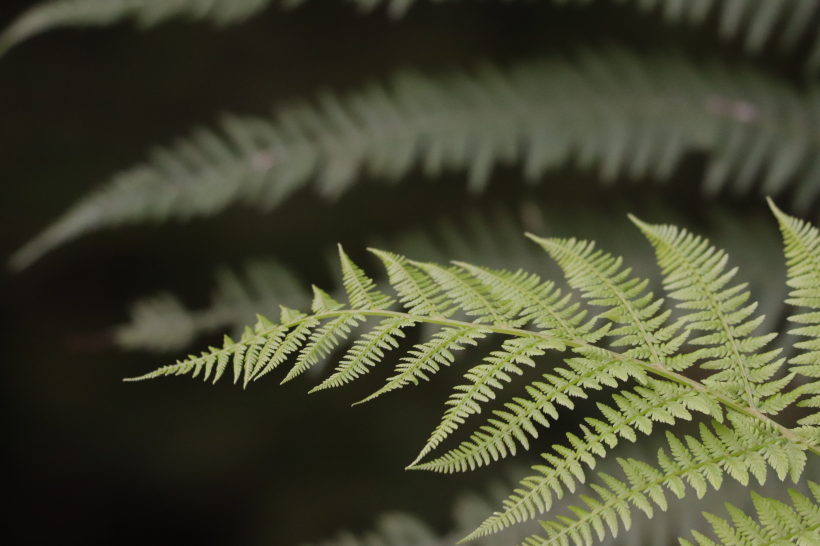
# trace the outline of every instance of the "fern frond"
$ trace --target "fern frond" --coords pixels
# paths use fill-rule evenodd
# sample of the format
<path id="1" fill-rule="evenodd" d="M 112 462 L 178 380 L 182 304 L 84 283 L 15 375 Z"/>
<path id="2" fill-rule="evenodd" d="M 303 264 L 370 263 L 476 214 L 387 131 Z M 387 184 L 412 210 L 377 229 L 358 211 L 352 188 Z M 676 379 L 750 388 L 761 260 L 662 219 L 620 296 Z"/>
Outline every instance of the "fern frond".
<path id="1" fill-rule="evenodd" d="M 813 310 L 820 309 L 820 233 L 815 227 L 804 221 L 790 216 L 778 209 L 770 199 L 769 204 L 778 221 L 784 241 L 784 251 L 787 262 L 788 284 L 792 289 L 786 302 L 792 305 Z M 809 341 L 802 341 L 794 344 L 795 348 L 806 351 L 788 361 L 793 372 L 814 379 L 792 391 L 792 395 L 810 394 L 810 398 L 799 402 L 799 406 L 820 408 L 820 368 L 820 314 L 816 310 L 787 317 L 789 321 L 807 325 L 790 331 L 789 334 L 811 337 Z M 815 412 L 797 422 L 801 425 L 797 432 L 816 441 L 820 441 L 820 413 Z"/>
<path id="2" fill-rule="evenodd" d="M 288 269 L 273 259 L 248 260 L 241 276 L 226 268 L 218 269 L 216 273 L 216 283 L 210 307 L 199 310 L 188 310 L 176 297 L 169 294 L 162 294 L 139 300 L 131 307 L 130 322 L 116 328 L 115 339 L 118 346 L 129 349 L 144 349 L 159 352 L 180 350 L 187 346 L 199 335 L 228 330 L 235 336 L 241 336 L 246 325 L 254 322 L 257 315 L 271 316 L 279 311 L 279 306 L 304 307 L 308 301 L 308 295 L 301 284 Z"/>
<path id="3" fill-rule="evenodd" d="M 557 329 L 563 336 L 582 339 L 593 343 L 606 333 L 608 325 L 594 332 L 591 331 L 596 319 L 583 323 L 588 311 L 580 308 L 580 303 L 570 304 L 570 293 L 562 297 L 561 289 L 555 289 L 555 283 L 549 281 L 542 284 L 540 277 L 520 270 L 516 272 L 498 271 L 461 262 L 454 262 L 484 284 L 488 292 L 494 300 L 504 302 L 509 301 L 511 305 L 518 307 L 517 311 L 520 316 L 521 325 L 531 323 L 542 331 Z"/>
<path id="4" fill-rule="evenodd" d="M 613 344 L 632 346 L 623 354 L 629 357 L 648 360 L 654 364 L 672 370 L 682 370 L 691 365 L 695 359 L 692 355 L 676 354 L 689 333 L 677 334 L 680 325 L 662 326 L 670 314 L 670 310 L 662 311 L 663 299 L 654 299 L 652 292 L 644 293 L 648 281 L 630 277 L 631 268 L 622 268 L 622 259 L 595 249 L 594 243 L 572 239 L 546 239 L 529 235 L 532 239 L 543 247 L 556 261 L 563 270 L 570 286 L 581 290 L 592 305 L 604 306 L 612 308 L 599 315 L 623 326 L 607 332 L 609 336 L 620 336 Z"/>
<path id="5" fill-rule="evenodd" d="M 343 283 L 348 295 L 350 306 L 355 309 L 385 309 L 390 307 L 394 303 L 392 299 L 378 291 L 375 287 L 374 281 L 365 275 L 363 271 L 345 254 L 340 244 L 338 247 L 342 270 L 343 279 Z"/>
<path id="6" fill-rule="evenodd" d="M 451 395 L 447 405 L 451 406 L 445 413 L 441 422 L 428 440 L 421 452 L 408 467 L 412 467 L 457 429 L 472 414 L 481 413 L 481 404 L 495 398 L 495 389 L 499 390 L 503 388 L 502 382 L 511 382 L 510 374 L 522 375 L 521 365 L 535 367 L 535 362 L 531 357 L 544 355 L 545 350 L 558 348 L 555 342 L 535 337 L 529 338 L 512 338 L 504 342 L 500 351 L 494 351 L 484 359 L 484 363 L 474 367 L 463 376 L 472 384 L 455 387 L 455 393 Z"/>
<path id="7" fill-rule="evenodd" d="M 240 22 L 263 10 L 271 3 L 287 8 L 303 4 L 306 0 L 52 0 L 29 9 L 0 35 L 0 54 L 14 45 L 38 34 L 60 27 L 99 26 L 111 25 L 124 20 L 133 19 L 142 27 L 149 27 L 167 20 L 180 17 L 210 21 L 220 26 Z M 672 24 L 684 22 L 695 25 L 703 23 L 711 13 L 716 12 L 719 20 L 719 35 L 727 41 L 745 35 L 744 44 L 747 50 L 757 53 L 770 40 L 776 28 L 783 26 L 779 41 L 781 49 L 789 49 L 806 36 L 815 39 L 808 66 L 815 69 L 820 63 L 820 44 L 817 40 L 818 29 L 811 22 L 820 9 L 817 0 L 774 0 L 763 2 L 752 0 L 710 0 L 686 2 L 679 0 L 624 1 L 614 0 L 620 4 L 628 3 L 644 13 L 660 9 L 666 22 Z M 384 5 L 391 16 L 400 17 L 418 0 L 346 0 L 365 12 Z M 592 4 L 591 0 L 552 0 L 552 4 L 584 6 Z"/>
<path id="8" fill-rule="evenodd" d="M 586 478 L 583 463 L 591 469 L 596 467 L 596 457 L 602 458 L 619 443 L 619 436 L 635 443 L 638 433 L 651 434 L 654 421 L 674 424 L 676 419 L 691 420 L 691 411 L 697 411 L 722 419 L 722 409 L 709 397 L 669 382 L 648 379 L 646 387 L 637 387 L 633 392 L 625 391 L 614 397 L 618 410 L 598 404 L 608 422 L 592 418 L 585 419 L 588 425 L 581 425 L 583 439 L 571 433 L 567 435 L 571 448 L 559 445 L 553 445 L 556 454 L 541 454 L 548 464 L 532 467 L 540 474 L 524 479 L 511 497 L 504 501 L 504 511 L 496 514 L 486 520 L 470 535 L 470 539 L 496 532 L 550 510 L 556 497 L 561 499 L 565 489 L 574 493 L 578 483 L 585 483 Z"/>
<path id="9" fill-rule="evenodd" d="M 373 249 L 369 250 L 380 258 L 386 267 L 391 284 L 401 296 L 400 302 L 408 309 L 408 313 L 415 315 L 437 317 L 445 317 L 453 314 L 454 308 L 446 293 L 442 293 L 442 288 L 435 283 L 432 278 L 412 265 L 405 257 L 392 253 Z"/>
<path id="10" fill-rule="evenodd" d="M 737 272 L 737 268 L 726 271 L 728 256 L 726 252 L 711 245 L 708 240 L 673 226 L 665 225 L 650 225 L 631 217 L 655 248 L 658 262 L 665 276 L 664 287 L 670 298 L 681 301 L 676 307 L 691 311 L 681 318 L 687 329 L 710 333 L 687 341 L 695 345 L 710 345 L 715 346 L 699 350 L 696 355 L 706 361 L 699 363 L 702 369 L 722 371 L 702 381 L 749 407 L 755 408 L 764 413 L 775 414 L 794 401 L 800 394 L 792 393 L 786 395 L 781 392 L 795 374 L 775 379 L 785 359 L 774 360 L 782 351 L 778 349 L 760 353 L 761 349 L 777 336 L 773 333 L 761 336 L 748 335 L 763 321 L 763 316 L 750 318 L 758 306 L 756 302 L 748 303 L 750 294 L 745 283 L 726 288 Z"/>
<path id="11" fill-rule="evenodd" d="M 608 531 L 616 537 L 621 523 L 627 531 L 631 525 L 631 505 L 639 509 L 651 518 L 654 510 L 653 504 L 666 511 L 665 488 L 680 498 L 685 495 L 687 482 L 701 498 L 710 484 L 715 490 L 720 487 L 724 471 L 742 484 L 747 483 L 750 471 L 762 484 L 766 478 L 767 463 L 774 468 L 781 480 L 790 473 L 798 478 L 802 471 L 803 451 L 800 445 L 789 442 L 762 427 L 756 429 L 758 435 L 746 436 L 715 422 L 712 430 L 702 424 L 700 428 L 701 439 L 686 437 L 687 447 L 671 433 L 667 433 L 671 457 L 662 449 L 658 457 L 661 470 L 635 459 L 618 459 L 630 483 L 623 482 L 605 474 L 599 474 L 607 486 L 592 485 L 599 498 L 582 496 L 586 507 L 571 507 L 577 518 L 561 516 L 555 520 L 541 522 L 548 537 L 532 536 L 524 543 L 530 546 L 555 545 L 568 546 L 571 540 L 576 546 L 590 545 L 595 535 L 601 541 Z"/>
<path id="12" fill-rule="evenodd" d="M 803 546 L 820 546 L 820 486 L 813 482 L 808 482 L 814 500 L 793 489 L 788 490 L 795 508 L 777 500 L 763 497 L 752 491 L 753 501 L 758 514 L 759 524 L 750 516 L 729 503 L 726 506 L 734 523 L 734 527 L 729 522 L 704 511 L 704 516 L 710 522 L 722 545 L 729 546 L 772 546 L 786 544 L 797 544 Z M 715 542 L 697 531 L 693 532 L 699 546 L 718 546 Z M 681 539 L 682 546 L 693 546 L 689 541 Z"/>
<path id="13" fill-rule="evenodd" d="M 307 343 L 299 354 L 293 367 L 282 381 L 284 383 L 289 381 L 326 357 L 338 346 L 340 342 L 346 339 L 352 329 L 365 320 L 364 316 L 358 315 L 343 315 L 329 321 L 322 327 L 315 330 L 309 338 Z"/>
<path id="14" fill-rule="evenodd" d="M 140 27 L 147 28 L 174 18 L 198 19 L 207 20 L 221 26 L 240 22 L 257 14 L 267 7 L 274 0 L 52 0 L 34 6 L 22 14 L 7 28 L 0 35 L 0 55 L 16 44 L 38 34 L 61 27 L 109 26 L 124 20 L 133 19 Z"/>
<path id="15" fill-rule="evenodd" d="M 268 210 L 277 206 L 291 193 L 315 180 L 323 195 L 337 195 L 347 190 L 363 171 L 376 178 L 392 180 L 405 176 L 418 163 L 431 177 L 447 169 L 467 170 L 472 190 L 483 190 L 496 163 L 521 162 L 526 178 L 537 181 L 543 173 L 576 157 L 581 168 L 598 168 L 601 178 L 611 182 L 619 177 L 667 179 L 684 155 L 696 151 L 708 154 L 709 164 L 704 189 L 711 194 L 735 181 L 737 191 L 748 192 L 762 169 L 763 189 L 773 195 L 796 183 L 796 203 L 808 204 L 820 188 L 814 181 L 820 165 L 816 152 L 820 135 L 812 122 L 820 113 L 815 88 L 803 95 L 755 70 L 698 65 L 671 54 L 644 58 L 610 48 L 597 53 L 585 52 L 572 61 L 557 58 L 525 64 L 504 72 L 488 68 L 475 73 L 432 78 L 410 73 L 399 74 L 389 86 L 373 86 L 344 98 L 322 95 L 318 107 L 303 104 L 280 110 L 275 120 L 225 118 L 221 132 L 202 129 L 170 148 L 154 153 L 148 162 L 115 176 L 111 181 L 82 200 L 12 257 L 15 268 L 23 268 L 51 249 L 87 233 L 119 225 L 212 215 L 237 202 Z"/>
<path id="16" fill-rule="evenodd" d="M 687 482 L 702 497 L 709 485 L 719 488 L 725 472 L 744 485 L 752 474 L 762 484 L 770 466 L 780 479 L 799 480 L 806 462 L 806 450 L 820 455 L 820 447 L 811 436 L 776 423 L 762 412 L 772 396 L 790 397 L 783 380 L 771 381 L 750 364 L 749 378 L 762 402 L 730 396 L 719 383 L 691 379 L 679 374 L 699 356 L 679 352 L 688 332 L 679 333 L 684 324 L 719 330 L 708 298 L 712 296 L 730 328 L 739 323 L 741 332 L 730 331 L 742 349 L 750 329 L 743 311 L 737 321 L 729 314 L 746 300 L 742 288 L 722 289 L 734 273 L 724 273 L 724 253 L 710 248 L 708 242 L 680 231 L 643 226 L 662 242 L 669 238 L 671 247 L 659 253 L 658 260 L 667 272 L 667 288 L 696 312 L 667 327 L 668 313 L 620 258 L 596 249 L 593 243 L 568 239 L 534 239 L 554 257 L 572 285 L 592 304 L 607 307 L 599 317 L 616 323 L 614 331 L 605 326 L 594 332 L 583 314 L 551 286 L 528 274 L 500 272 L 465 264 L 452 268 L 411 261 L 402 255 L 376 250 L 406 311 L 391 310 L 392 299 L 376 291 L 374 282 L 340 250 L 344 280 L 352 308 L 346 309 L 316 288 L 312 316 L 283 306 L 279 325 L 260 317 L 254 329 L 247 328 L 237 343 L 227 337 L 223 346 L 144 376 L 200 374 L 219 380 L 231 363 L 235 382 L 244 374 L 246 383 L 274 369 L 293 354 L 298 354 L 286 381 L 329 353 L 353 326 L 369 317 L 379 317 L 380 324 L 356 340 L 334 375 L 318 388 L 341 385 L 364 374 L 397 344 L 403 328 L 419 323 L 440 327 L 431 339 L 408 350 L 386 385 L 365 400 L 429 377 L 455 361 L 454 352 L 496 333 L 510 338 L 480 366 L 467 372 L 468 385 L 457 388 L 449 410 L 420 454 L 426 455 L 473 415 L 515 374 L 548 349 L 571 349 L 576 355 L 525 388 L 529 398 L 514 398 L 459 446 L 435 460 L 409 467 L 450 473 L 475 468 L 516 453 L 519 445 L 529 450 L 529 437 L 538 437 L 537 425 L 549 426 L 549 418 L 558 419 L 558 406 L 574 409 L 574 399 L 585 399 L 588 392 L 634 380 L 639 384 L 614 396 L 614 405 L 598 404 L 603 419 L 587 418 L 580 435 L 568 435 L 570 447 L 556 445 L 537 475 L 528 479 L 505 504 L 506 511 L 487 520 L 469 538 L 479 537 L 546 510 L 567 490 L 574 491 L 586 478 L 584 464 L 591 467 L 623 438 L 635 442 L 639 433 L 651 434 L 655 421 L 673 425 L 680 419 L 689 420 L 695 410 L 715 417 L 711 430 L 703 424 L 700 439 L 669 436 L 670 454 L 659 452 L 659 469 L 633 459 L 621 460 L 627 483 L 602 474 L 606 486 L 590 485 L 598 497 L 581 496 L 588 508 L 573 507 L 576 519 L 563 517 L 544 524 L 548 537 L 532 537 L 527 544 L 587 544 L 608 525 L 612 533 L 631 522 L 630 503 L 652 516 L 653 504 L 666 509 L 665 489 L 682 497 Z M 594 345 L 604 333 L 616 337 L 614 345 L 628 346 L 623 353 Z M 450 317 L 453 311 L 476 312 L 472 324 Z M 528 322 L 545 324 L 545 329 L 524 330 Z M 493 314 L 504 321 L 484 321 Z M 526 321 L 511 327 L 510 319 Z M 731 426 L 720 423 L 725 414 Z"/>
<path id="17" fill-rule="evenodd" d="M 382 359 L 386 352 L 398 347 L 398 337 L 404 338 L 402 329 L 414 326 L 418 321 L 408 317 L 394 317 L 385 319 L 371 331 L 362 335 L 345 355 L 333 374 L 312 390 L 310 393 L 329 388 L 342 386 L 366 373 Z"/>
<path id="18" fill-rule="evenodd" d="M 410 468 L 450 473 L 475 469 L 510 454 L 515 456 L 518 443 L 529 450 L 528 434 L 537 439 L 538 433 L 535 423 L 549 428 L 548 417 L 558 419 L 556 404 L 573 410 L 574 404 L 569 397 L 586 398 L 585 390 L 598 390 L 605 386 L 614 387 L 632 377 L 643 383 L 647 380 L 645 372 L 626 361 L 613 359 L 610 355 L 592 348 L 575 350 L 585 356 L 565 360 L 569 368 L 556 368 L 553 374 L 544 374 L 546 382 L 536 381 L 526 388 L 531 399 L 515 398 L 513 402 L 505 404 L 506 411 L 497 410 L 492 413 L 498 418 L 492 418 L 466 441 L 456 448 L 431 462 L 415 465 Z"/>
<path id="19" fill-rule="evenodd" d="M 464 345 L 476 345 L 478 340 L 485 338 L 491 331 L 478 326 L 465 326 L 455 328 L 447 327 L 435 333 L 430 341 L 415 346 L 395 369 L 396 375 L 389 378 L 383 387 L 358 403 L 367 402 L 387 392 L 401 388 L 411 383 L 418 385 L 420 379 L 428 381 L 430 375 L 437 373 L 441 366 L 449 366 L 455 359 L 452 351 L 464 350 Z"/>

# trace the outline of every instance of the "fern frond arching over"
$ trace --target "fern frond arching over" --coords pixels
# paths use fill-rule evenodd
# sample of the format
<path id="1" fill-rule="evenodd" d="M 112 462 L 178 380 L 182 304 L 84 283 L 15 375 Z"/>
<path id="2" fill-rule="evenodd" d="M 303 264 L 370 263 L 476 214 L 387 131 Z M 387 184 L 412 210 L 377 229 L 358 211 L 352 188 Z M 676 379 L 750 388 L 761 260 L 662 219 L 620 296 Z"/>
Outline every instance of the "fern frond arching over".
<path id="1" fill-rule="evenodd" d="M 126 20 L 135 20 L 141 27 L 148 27 L 175 18 L 207 20 L 220 26 L 240 22 L 260 12 L 271 4 L 286 8 L 298 6 L 308 0 L 51 0 L 35 6 L 24 13 L 0 35 L 0 54 L 16 44 L 38 34 L 61 27 L 100 26 L 110 25 Z M 745 48 L 752 52 L 760 51 L 780 27 L 779 44 L 782 49 L 792 49 L 796 43 L 810 36 L 814 41 L 808 65 L 815 70 L 820 64 L 820 42 L 816 25 L 811 24 L 820 9 L 818 0 L 773 0 L 762 2 L 754 0 L 706 0 L 685 2 L 680 0 L 635 0 L 631 1 L 611 0 L 619 4 L 626 4 L 643 12 L 661 11 L 665 22 L 672 24 L 687 23 L 694 25 L 704 23 L 712 12 L 718 15 L 720 37 L 728 41 L 743 35 Z M 392 17 L 402 16 L 417 0 L 345 0 L 366 12 L 384 5 Z M 551 4 L 562 5 L 588 6 L 596 3 L 589 0 L 550 0 Z M 452 2 L 456 0 L 434 0 L 435 3 Z"/>
<path id="2" fill-rule="evenodd" d="M 574 158 L 582 169 L 596 168 L 604 181 L 615 181 L 618 177 L 667 179 L 686 153 L 705 152 L 709 161 L 703 188 L 709 194 L 731 187 L 739 193 L 751 191 L 762 170 L 762 189 L 774 195 L 794 184 L 797 203 L 809 204 L 820 190 L 820 162 L 817 158 L 820 132 L 813 122 L 820 114 L 816 88 L 804 95 L 756 70 L 697 64 L 675 55 L 657 55 L 645 58 L 621 50 L 611 49 L 584 53 L 571 60 L 558 58 L 524 64 L 505 72 L 486 67 L 474 73 L 432 78 L 412 73 L 399 74 L 388 87 L 375 85 L 347 96 L 322 95 L 317 106 L 302 104 L 281 109 L 273 120 L 225 117 L 220 132 L 200 129 L 170 148 L 154 152 L 147 163 L 121 173 L 85 198 L 13 256 L 13 264 L 20 269 L 57 246 L 90 232 L 120 225 L 213 215 L 236 203 L 251 204 L 265 211 L 276 207 L 293 192 L 314 181 L 322 194 L 333 197 L 347 190 L 363 173 L 384 181 L 402 178 L 418 163 L 429 177 L 453 169 L 466 170 L 472 190 L 483 191 L 496 164 L 522 163 L 525 177 L 536 182 L 545 172 Z"/>
<path id="3" fill-rule="evenodd" d="M 631 524 L 633 505 L 651 518 L 656 508 L 667 509 L 666 491 L 683 498 L 690 486 L 699 497 L 721 486 L 724 473 L 745 486 L 753 476 L 762 485 L 770 467 L 779 479 L 801 480 L 809 452 L 820 456 L 820 445 L 810 425 L 790 429 L 771 418 L 803 394 L 813 394 L 811 388 L 788 389 L 787 381 L 775 378 L 781 362 L 763 348 L 771 336 L 750 336 L 757 325 L 743 285 L 725 288 L 735 272 L 726 270 L 727 255 L 704 239 L 672 226 L 654 226 L 633 219 L 656 248 L 657 260 L 666 275 L 664 287 L 683 310 L 694 311 L 675 320 L 624 262 L 587 241 L 530 237 L 547 251 L 564 271 L 570 287 L 581 291 L 581 298 L 557 292 L 552 285 L 524 272 L 512 273 L 459 263 L 449 267 L 414 261 L 395 253 L 371 250 L 382 262 L 404 309 L 397 309 L 393 299 L 379 291 L 368 275 L 339 248 L 348 305 L 341 304 L 316 287 L 311 315 L 283 306 L 278 324 L 262 317 L 236 341 L 226 337 L 225 344 L 136 379 L 189 373 L 219 380 L 231 366 L 234 380 L 248 384 L 294 359 L 282 382 L 289 381 L 339 348 L 355 326 L 377 318 L 348 347 L 335 374 L 314 390 L 343 385 L 363 376 L 390 350 L 402 350 L 395 374 L 368 399 L 429 379 L 444 367 L 458 363 L 456 351 L 485 338 L 478 352 L 500 338 L 481 364 L 466 373 L 467 384 L 455 388 L 448 411 L 410 468 L 452 472 L 475 468 L 528 448 L 539 427 L 559 418 L 561 408 L 573 408 L 592 391 L 623 386 L 610 405 L 597 404 L 601 417 L 588 417 L 578 432 L 568 432 L 569 446 L 558 444 L 504 504 L 505 510 L 488 519 L 467 538 L 478 538 L 550 510 L 555 500 L 585 484 L 588 471 L 624 438 L 634 442 L 639 434 L 653 434 L 656 422 L 668 425 L 668 449 L 659 451 L 656 465 L 632 458 L 619 459 L 626 480 L 600 473 L 603 484 L 589 483 L 594 494 L 579 497 L 586 507 L 573 506 L 574 519 L 563 516 L 541 522 L 547 535 L 530 537 L 526 544 L 586 545 Z M 522 371 L 521 366 L 548 367 L 541 377 L 525 386 L 528 398 L 514 397 L 457 447 L 426 463 L 421 460 L 445 443 L 454 430 L 463 426 Z M 785 230 L 793 287 L 814 289 L 804 277 L 819 235 L 777 210 L 779 219 L 797 233 L 796 238 Z M 397 339 L 418 323 L 440 328 L 430 339 L 403 350 Z M 699 437 L 678 435 L 674 428 L 679 420 L 693 420 L 695 412 L 712 416 L 711 427 L 701 422 Z M 569 352 L 564 366 L 550 366 L 546 351 Z M 703 380 L 685 374 L 700 362 L 701 370 L 717 372 Z M 604 336 L 614 339 L 608 346 L 599 342 Z M 603 310 L 588 320 L 590 310 Z"/>

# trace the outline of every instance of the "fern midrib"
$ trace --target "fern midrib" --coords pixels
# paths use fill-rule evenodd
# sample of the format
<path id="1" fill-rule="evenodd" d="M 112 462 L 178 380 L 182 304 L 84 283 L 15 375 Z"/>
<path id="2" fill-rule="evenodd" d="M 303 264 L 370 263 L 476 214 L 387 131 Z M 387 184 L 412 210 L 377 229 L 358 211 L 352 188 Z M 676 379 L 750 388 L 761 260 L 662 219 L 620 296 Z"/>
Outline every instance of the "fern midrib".
<path id="1" fill-rule="evenodd" d="M 679 477 L 708 465 L 714 465 L 731 457 L 737 457 L 763 449 L 780 441 L 775 438 L 731 454 L 725 453 L 719 456 L 682 469 L 676 472 L 664 475 L 643 485 L 641 489 L 630 488 L 629 491 L 632 495 L 641 494 L 656 486 L 661 485 L 672 477 Z M 540 537 L 536 536 L 544 546 L 555 543 L 562 537 L 579 528 L 582 522 L 593 520 L 602 513 L 612 508 L 620 502 L 629 501 L 629 497 L 622 497 L 616 495 L 614 499 L 607 501 L 589 512 L 584 517 L 577 520 L 571 525 L 566 527 L 555 535 L 545 540 Z M 459 544 L 465 542 L 467 538 L 460 540 Z"/>
<path id="2" fill-rule="evenodd" d="M 511 505 L 505 507 L 505 512 L 499 515 L 495 522 L 503 523 L 505 527 L 509 527 L 509 523 L 502 516 L 512 515 L 512 512 L 519 509 L 529 499 L 535 496 L 540 488 L 549 480 L 557 475 L 559 471 L 559 467 L 554 467 L 549 476 L 545 475 L 539 478 L 539 485 L 529 491 L 517 501 Z M 685 397 L 686 393 L 667 399 L 661 399 L 661 401 L 641 412 L 635 415 L 633 419 L 644 417 L 649 413 L 657 409 L 670 402 L 676 402 Z M 567 468 L 568 463 L 578 461 L 582 453 L 588 453 L 590 450 L 585 450 L 575 449 L 572 458 L 561 459 L 563 464 L 562 469 Z M 469 539 L 485 536 L 491 532 L 490 525 L 485 526 L 483 523 L 476 532 L 468 537 Z M 584 442 L 587 446 L 594 442 L 600 442 L 604 433 L 597 433 L 591 437 L 585 437 Z M 608 429 L 605 433 L 612 433 L 616 427 L 610 424 Z M 485 530 L 480 534 L 477 532 L 483 529 Z M 624 423 L 618 423 L 619 426 Z"/>
<path id="3" fill-rule="evenodd" d="M 714 296 L 713 291 L 709 289 L 698 269 L 693 266 L 685 255 L 675 245 L 671 245 L 659 237 L 658 240 L 664 243 L 667 248 L 672 250 L 690 273 L 695 278 L 699 288 L 708 295 L 709 303 L 712 308 L 718 316 L 724 331 L 728 337 L 734 357 L 743 378 L 744 386 L 748 400 L 748 404 L 750 408 L 757 410 L 757 406 L 754 403 L 754 398 L 746 367 L 742 358 L 736 339 L 733 335 L 725 316 Z"/>
<path id="4" fill-rule="evenodd" d="M 518 337 L 528 337 L 537 336 L 547 340 L 558 340 L 571 347 L 587 347 L 606 352 L 613 360 L 627 361 L 649 372 L 707 394 L 738 413 L 765 423 L 775 429 L 786 439 L 802 444 L 810 451 L 820 456 L 820 447 L 802 437 L 753 408 L 743 406 L 719 391 L 715 391 L 697 381 L 672 371 L 660 365 L 644 361 L 599 347 L 578 339 L 569 339 L 547 332 L 536 332 L 507 326 L 491 325 L 484 325 L 444 318 L 421 316 L 395 311 L 372 309 L 334 311 L 305 317 L 261 331 L 253 338 L 238 342 L 233 346 L 184 362 L 193 365 L 208 358 L 231 352 L 233 347 L 252 343 L 279 330 L 287 330 L 310 320 L 322 320 L 326 318 L 334 318 L 344 314 L 355 314 L 368 316 L 401 317 L 416 321 L 458 328 L 479 328 L 493 333 Z M 127 378 L 123 381 L 137 381 L 154 375 L 148 374 L 134 378 Z M 151 373 L 177 366 L 173 365 Z"/>

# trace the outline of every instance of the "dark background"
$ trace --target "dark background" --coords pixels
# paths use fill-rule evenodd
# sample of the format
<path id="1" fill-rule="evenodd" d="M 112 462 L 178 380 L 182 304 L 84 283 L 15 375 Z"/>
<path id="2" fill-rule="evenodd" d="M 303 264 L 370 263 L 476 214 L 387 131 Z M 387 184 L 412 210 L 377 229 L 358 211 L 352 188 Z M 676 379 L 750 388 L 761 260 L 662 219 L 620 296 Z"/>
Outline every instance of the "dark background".
<path id="1" fill-rule="evenodd" d="M 182 377 L 128 385 L 120 380 L 171 362 L 177 355 L 128 354 L 112 348 L 109 327 L 127 320 L 127 303 L 162 289 L 172 290 L 192 306 L 205 305 L 215 264 L 239 264 L 245 256 L 275 255 L 309 281 L 327 286 L 332 280 L 324 265 L 325 251 L 338 241 L 370 267 L 362 249 L 375 233 L 387 238 L 466 208 L 516 207 L 522 198 L 604 210 L 615 194 L 651 218 L 656 201 L 696 220 L 702 201 L 693 190 L 704 159 L 691 156 L 665 188 L 621 184 L 602 190 L 591 177 L 567 171 L 550 174 L 539 187 L 524 186 L 516 169 L 498 171 L 485 195 L 465 199 L 465 177 L 457 173 L 429 182 L 416 173 L 395 188 L 366 181 L 335 202 L 322 201 L 305 189 L 272 214 L 260 215 L 235 208 L 217 218 L 170 225 L 127 228 L 95 234 L 60 248 L 20 274 L 0 273 L 3 451 L 7 455 L 2 490 L 7 501 L 2 530 L 18 543 L 103 544 L 291 544 L 328 537 L 341 528 L 364 530 L 384 510 L 406 510 L 419 514 L 440 531 L 449 528 L 448 509 L 458 490 L 480 487 L 499 472 L 495 467 L 467 475 L 445 476 L 403 471 L 436 425 L 456 372 L 422 389 L 409 388 L 365 406 L 347 407 L 376 388 L 384 374 L 348 388 L 306 397 L 312 377 L 280 387 L 277 380 L 261 381 L 245 392 L 225 382 L 213 387 Z M 501 65 L 586 44 L 620 43 L 647 50 L 678 43 L 695 55 L 740 58 L 738 47 L 717 42 L 714 22 L 698 30 L 661 26 L 658 17 L 637 15 L 634 10 L 603 6 L 592 11 L 543 5 L 470 2 L 435 7 L 421 2 L 401 21 L 392 21 L 381 10 L 366 16 L 340 1 L 314 1 L 291 13 L 273 9 L 244 24 L 218 31 L 207 24 L 170 23 L 142 33 L 125 24 L 106 29 L 55 31 L 22 44 L 0 60 L 0 256 L 7 257 L 73 202 L 113 173 L 140 161 L 151 146 L 165 143 L 224 112 L 265 115 L 272 104 L 312 95 L 325 87 L 344 91 L 407 66 L 435 73 L 491 60 Z M 800 64 L 774 55 L 756 60 L 770 71 L 796 78 Z M 0 26 L 4 26 L 33 1 L 0 1 Z M 761 211 L 760 199 L 718 199 L 717 204 L 738 211 Z"/>

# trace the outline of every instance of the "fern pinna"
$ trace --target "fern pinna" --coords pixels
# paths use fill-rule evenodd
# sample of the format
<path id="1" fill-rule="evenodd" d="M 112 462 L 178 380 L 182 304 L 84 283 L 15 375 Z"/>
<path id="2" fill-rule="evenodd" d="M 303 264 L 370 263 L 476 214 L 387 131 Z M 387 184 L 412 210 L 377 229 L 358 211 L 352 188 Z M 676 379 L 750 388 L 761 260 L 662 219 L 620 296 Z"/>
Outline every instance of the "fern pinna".
<path id="1" fill-rule="evenodd" d="M 776 334 L 753 335 L 762 320 L 744 284 L 732 284 L 737 268 L 727 269 L 728 255 L 703 238 L 673 226 L 650 225 L 631 218 L 654 247 L 668 297 L 678 303 L 674 315 L 620 259 L 596 248 L 594 242 L 529 236 L 556 261 L 581 299 L 530 273 L 493 270 L 460 262 L 448 266 L 416 262 L 391 252 L 371 251 L 383 262 L 398 300 L 379 291 L 374 282 L 339 247 L 347 306 L 315 287 L 311 315 L 283 307 L 278 324 L 262 317 L 236 341 L 226 337 L 224 345 L 135 379 L 191 373 L 217 382 L 228 370 L 245 385 L 272 371 L 292 357 L 294 362 L 283 382 L 293 379 L 341 346 L 357 327 L 355 338 L 333 374 L 313 390 L 339 387 L 364 375 L 400 345 L 406 329 L 425 323 L 439 328 L 428 340 L 406 351 L 385 385 L 364 400 L 428 379 L 456 359 L 455 352 L 486 338 L 499 338 L 496 347 L 465 375 L 465 384 L 455 388 L 441 422 L 409 468 L 451 473 L 472 469 L 529 448 L 530 438 L 559 418 L 559 407 L 572 409 L 593 390 L 621 387 L 610 405 L 597 404 L 601 416 L 586 418 L 562 445 L 556 445 L 504 503 L 504 510 L 494 513 L 465 539 L 484 536 L 549 511 L 554 501 L 587 480 L 587 473 L 623 438 L 634 442 L 639 434 L 652 434 L 655 421 L 671 425 L 700 413 L 712 418 L 701 423 L 697 437 L 666 432 L 668 448 L 659 450 L 656 463 L 618 458 L 625 478 L 599 473 L 600 482 L 589 484 L 596 496 L 582 495 L 572 517 L 562 515 L 540 523 L 545 533 L 526 539 L 526 545 L 587 545 L 630 526 L 633 506 L 651 517 L 655 508 L 667 509 L 667 492 L 682 498 L 690 486 L 699 497 L 720 487 L 725 474 L 746 486 L 752 478 L 763 485 L 771 468 L 780 480 L 800 481 L 809 451 L 820 456 L 820 413 L 810 414 L 791 429 L 774 418 L 789 406 L 820 407 L 820 312 L 801 313 L 790 320 L 806 325 L 791 333 L 811 338 L 795 345 L 806 351 L 786 362 L 779 349 L 769 349 Z M 725 545 L 819 544 L 820 486 L 809 483 L 815 500 L 792 490 L 794 509 L 778 501 L 755 496 L 760 524 L 730 506 L 735 527 L 711 514 L 706 515 Z M 788 216 L 771 204 L 784 236 L 792 304 L 809 309 L 820 309 L 820 231 L 804 222 Z M 568 353 L 564 366 L 550 369 L 526 387 L 526 396 L 515 397 L 498 410 L 466 440 L 433 460 L 424 460 L 527 367 L 540 367 L 539 358 L 551 349 Z M 711 538 L 695 533 L 699 545 L 714 544 Z M 792 389 L 797 374 L 808 378 Z"/>

